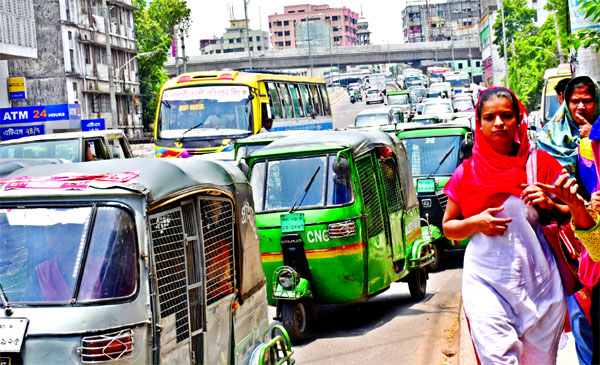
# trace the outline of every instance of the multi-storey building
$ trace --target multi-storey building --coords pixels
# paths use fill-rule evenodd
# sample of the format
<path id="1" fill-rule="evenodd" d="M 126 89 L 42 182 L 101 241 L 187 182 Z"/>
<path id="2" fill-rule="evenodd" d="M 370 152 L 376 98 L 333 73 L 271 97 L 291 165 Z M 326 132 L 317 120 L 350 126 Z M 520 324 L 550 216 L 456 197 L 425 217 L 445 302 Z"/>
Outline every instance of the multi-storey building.
<path id="1" fill-rule="evenodd" d="M 347 8 L 330 8 L 328 4 L 320 5 L 315 5 L 303 4 L 305 5 L 284 6 L 284 14 L 279 14 L 269 15 L 269 29 L 271 36 L 271 44 L 273 49 L 293 49 L 298 47 L 296 33 L 296 23 L 317 20 L 322 20 L 327 22 L 331 25 L 330 40 L 331 44 L 335 46 L 352 46 L 358 44 L 357 38 L 358 30 L 358 13 L 354 12 Z M 304 29 L 307 27 L 299 27 Z"/>
<path id="2" fill-rule="evenodd" d="M 403 27 L 404 41 L 408 43 L 449 40 L 465 39 L 472 38 L 477 39 L 478 34 L 478 30 L 473 28 L 479 22 L 480 16 L 479 0 L 433 0 L 429 1 L 420 0 L 407 2 L 402 14 L 403 20 Z"/>
<path id="3" fill-rule="evenodd" d="M 230 20 L 230 27 L 226 31 L 222 37 L 212 40 L 200 40 L 200 50 L 202 54 L 215 54 L 239 52 L 248 52 L 248 47 L 250 47 L 250 51 L 261 51 L 269 49 L 268 42 L 269 33 L 265 31 L 248 29 L 248 35 L 246 35 L 246 20 Z"/>
<path id="4" fill-rule="evenodd" d="M 28 58 L 37 58 L 37 42 L 35 28 L 35 24 L 33 0 L 0 0 L 0 36 L 0 108 L 10 107 L 7 81 L 10 76 L 8 69 L 7 59 Z"/>
<path id="5" fill-rule="evenodd" d="M 32 0 L 35 10 L 35 25 L 37 34 L 38 56 L 36 60 L 8 60 L 9 74 L 17 76 L 24 76 L 27 82 L 27 99 L 11 101 L 12 107 L 58 104 L 81 104 L 81 119 L 105 119 L 105 127 L 122 128 L 127 130 L 130 136 L 142 132 L 140 94 L 137 72 L 137 55 L 132 0 Z M 109 74 L 109 62 L 114 67 L 114 84 L 113 91 L 116 96 L 116 121 L 111 116 Z M 107 56 L 107 42 L 104 15 L 109 15 L 111 60 Z"/>

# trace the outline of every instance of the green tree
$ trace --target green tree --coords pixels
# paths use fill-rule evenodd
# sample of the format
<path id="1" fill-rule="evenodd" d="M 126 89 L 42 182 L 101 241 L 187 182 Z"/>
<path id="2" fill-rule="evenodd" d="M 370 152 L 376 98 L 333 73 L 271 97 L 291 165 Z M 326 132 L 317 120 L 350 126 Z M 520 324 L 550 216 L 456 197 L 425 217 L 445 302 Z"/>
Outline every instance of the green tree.
<path id="1" fill-rule="evenodd" d="M 511 88 L 529 111 L 535 110 L 539 109 L 541 102 L 541 93 L 543 86 L 543 77 L 546 69 L 557 67 L 559 62 L 557 56 L 552 54 L 556 52 L 556 43 L 557 37 L 555 31 L 554 15 L 550 15 L 544 24 L 539 28 L 532 24 L 528 25 L 523 31 L 515 36 L 514 42 L 507 51 L 509 55 L 509 81 Z"/>
<path id="2" fill-rule="evenodd" d="M 186 0 L 154 0 L 150 2 L 143 0 L 134 0 L 134 5 L 139 9 L 134 12 L 136 31 L 136 38 L 138 52 L 153 52 L 148 56 L 138 58 L 138 64 L 140 84 L 140 92 L 142 96 L 142 119 L 144 130 L 150 131 L 154 122 L 157 106 L 158 94 L 162 85 L 168 78 L 163 65 L 167 60 L 172 40 L 172 34 L 175 26 L 186 35 L 191 23 L 191 11 L 187 6 Z"/>
<path id="3" fill-rule="evenodd" d="M 529 8 L 526 0 L 503 0 L 504 6 L 504 12 L 507 46 L 512 43 L 516 36 L 524 32 L 527 27 L 532 24 L 536 13 L 534 9 Z M 504 57 L 503 40 L 502 17 L 499 8 L 498 10 L 498 15 L 493 27 L 495 38 L 492 43 L 498 46 L 500 57 Z"/>
<path id="4" fill-rule="evenodd" d="M 581 29 L 572 34 L 570 38 L 572 46 L 577 50 L 581 45 L 585 48 L 594 47 L 597 53 L 600 51 L 600 31 L 597 29 Z M 578 0 L 578 3 L 581 4 L 581 10 L 584 14 L 586 18 L 594 22 L 600 22 L 600 0 L 589 0 L 585 2 Z"/>

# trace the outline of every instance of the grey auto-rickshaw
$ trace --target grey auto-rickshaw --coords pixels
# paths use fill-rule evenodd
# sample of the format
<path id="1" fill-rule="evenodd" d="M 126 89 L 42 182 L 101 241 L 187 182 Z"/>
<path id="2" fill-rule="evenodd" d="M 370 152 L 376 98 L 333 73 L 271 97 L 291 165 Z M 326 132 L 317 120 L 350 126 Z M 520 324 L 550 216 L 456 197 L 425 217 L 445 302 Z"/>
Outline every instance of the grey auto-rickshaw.
<path id="1" fill-rule="evenodd" d="M 0 364 L 93 363 L 260 364 L 293 363 L 289 339 L 283 327 L 269 328 L 267 316 L 266 281 L 262 269 L 251 188 L 242 172 L 232 165 L 193 159 L 138 159 L 37 166 L 18 169 L 0 183 Z"/>

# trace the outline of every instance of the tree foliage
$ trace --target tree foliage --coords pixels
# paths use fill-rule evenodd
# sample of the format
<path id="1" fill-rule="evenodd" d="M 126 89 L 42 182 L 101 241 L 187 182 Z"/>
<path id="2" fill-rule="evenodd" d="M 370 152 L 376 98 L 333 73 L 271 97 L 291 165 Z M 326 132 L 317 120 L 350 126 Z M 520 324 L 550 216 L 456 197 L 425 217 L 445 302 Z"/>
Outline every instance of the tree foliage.
<path id="1" fill-rule="evenodd" d="M 140 92 L 142 96 L 142 104 L 143 110 L 142 119 L 145 130 L 151 130 L 151 126 L 154 122 L 160 88 L 167 79 L 167 75 L 164 69 L 164 65 L 167 60 L 172 40 L 172 33 L 176 26 L 181 31 L 187 34 L 191 21 L 191 12 L 187 5 L 186 0 L 154 0 L 150 2 L 143 0 L 134 0 L 134 4 L 138 9 L 134 13 L 136 32 L 136 39 L 138 52 L 153 52 L 150 55 L 138 58 L 138 73 L 140 81 Z"/>
<path id="2" fill-rule="evenodd" d="M 509 82 L 511 88 L 529 111 L 536 110 L 539 108 L 541 101 L 541 93 L 543 86 L 543 77 L 546 69 L 557 67 L 559 62 L 556 54 L 556 42 L 557 38 L 555 30 L 554 16 L 550 15 L 540 29 L 533 24 L 529 24 L 523 31 L 515 36 L 513 45 L 507 51 L 509 55 Z"/>
<path id="3" fill-rule="evenodd" d="M 526 0 L 503 0 L 507 48 L 520 33 L 521 35 L 529 25 L 533 24 L 533 19 L 537 12 L 533 9 L 529 8 Z M 498 8 L 498 15 L 493 26 L 494 34 L 496 35 L 493 44 L 497 45 L 500 56 L 504 58 L 502 18 L 500 10 Z"/>
<path id="4" fill-rule="evenodd" d="M 585 48 L 592 47 L 598 52 L 600 51 L 600 31 L 597 29 L 581 29 L 571 35 L 571 45 L 577 50 L 581 45 Z M 597 23 L 600 22 L 600 1 L 596 0 L 591 0 L 584 2 L 580 1 L 581 7 L 580 9 L 587 19 Z"/>

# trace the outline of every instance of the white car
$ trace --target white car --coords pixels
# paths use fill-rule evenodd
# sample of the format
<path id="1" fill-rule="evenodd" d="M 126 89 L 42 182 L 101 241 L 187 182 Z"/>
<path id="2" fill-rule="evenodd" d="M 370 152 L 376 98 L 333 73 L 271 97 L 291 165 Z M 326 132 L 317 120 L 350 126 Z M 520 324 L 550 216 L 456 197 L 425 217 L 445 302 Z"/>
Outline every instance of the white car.
<path id="1" fill-rule="evenodd" d="M 431 99 L 426 102 L 423 108 L 422 115 L 432 115 L 437 116 L 440 120 L 447 121 L 451 121 L 454 116 L 454 111 L 452 103 L 449 99 Z"/>
<path id="2" fill-rule="evenodd" d="M 382 91 L 375 89 L 369 89 L 365 94 L 365 100 L 366 104 L 374 103 L 375 102 L 384 103 L 384 96 Z"/>

